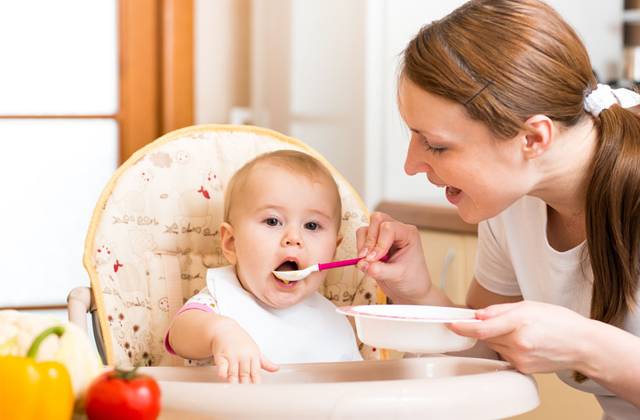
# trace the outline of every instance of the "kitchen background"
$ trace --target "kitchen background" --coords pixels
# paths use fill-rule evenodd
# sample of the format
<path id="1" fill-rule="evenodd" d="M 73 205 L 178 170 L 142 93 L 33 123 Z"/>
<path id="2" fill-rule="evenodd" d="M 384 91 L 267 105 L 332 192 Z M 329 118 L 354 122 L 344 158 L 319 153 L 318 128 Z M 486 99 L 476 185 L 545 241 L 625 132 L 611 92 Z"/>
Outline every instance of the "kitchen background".
<path id="1" fill-rule="evenodd" d="M 420 203 L 447 207 L 442 191 L 426 183 L 424 177 L 405 177 L 402 167 L 408 136 L 395 107 L 395 87 L 399 54 L 421 25 L 439 18 L 464 2 L 460 0 L 425 1 L 421 0 L 99 0 L 26 0 L 0 3 L 0 35 L 3 41 L 3 64 L 0 68 L 0 139 L 5 144 L 0 163 L 0 219 L 4 226 L 0 247 L 3 274 L 0 283 L 0 307 L 51 311 L 63 317 L 67 293 L 72 287 L 89 284 L 81 263 L 84 237 L 95 202 L 114 169 L 137 148 L 172 129 L 191 124 L 218 123 L 248 123 L 268 127 L 301 139 L 325 155 L 352 183 L 372 210 L 381 202 Z M 598 77 L 623 83 L 634 76 L 634 49 L 623 45 L 635 43 L 634 13 L 635 2 L 619 0 L 549 0 L 576 29 L 588 47 Z M 629 21 L 625 33 L 622 20 Z"/>
<path id="2" fill-rule="evenodd" d="M 90 285 L 81 263 L 85 234 L 97 198 L 116 167 L 137 149 L 168 131 L 192 124 L 219 123 L 248 123 L 270 128 L 301 139 L 318 150 L 342 172 L 364 198 L 369 208 L 393 209 L 423 228 L 423 243 L 432 275 L 455 301 L 461 302 L 473 269 L 475 229 L 451 218 L 455 213 L 445 201 L 442 191 L 428 184 L 423 176 L 407 177 L 401 169 L 409 136 L 398 115 L 395 100 L 398 59 L 403 47 L 422 25 L 441 17 L 465 1 L 459 0 L 40 0 L 0 1 L 0 30 L 3 64 L 0 68 L 0 139 L 4 146 L 0 159 L 0 218 L 3 228 L 0 238 L 0 307 L 50 313 L 66 319 L 66 296 L 73 287 Z M 601 81 L 627 86 L 640 79 L 640 0 L 548 0 L 575 28 L 589 49 L 594 68 Z M 601 413 L 592 397 L 568 389 L 551 375 L 536 375 L 545 405 L 536 411 L 538 418 L 565 418 L 596 419 Z M 433 216 L 425 223 L 423 207 Z"/>

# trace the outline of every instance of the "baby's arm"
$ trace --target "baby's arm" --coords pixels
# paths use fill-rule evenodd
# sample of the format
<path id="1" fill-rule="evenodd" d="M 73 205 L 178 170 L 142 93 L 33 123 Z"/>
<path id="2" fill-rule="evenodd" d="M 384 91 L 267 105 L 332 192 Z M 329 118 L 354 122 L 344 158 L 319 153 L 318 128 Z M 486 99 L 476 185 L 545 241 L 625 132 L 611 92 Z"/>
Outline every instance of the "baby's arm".
<path id="1" fill-rule="evenodd" d="M 215 364 L 218 368 L 218 376 L 230 382 L 255 383 L 260 382 L 260 368 L 274 372 L 279 368 L 263 356 L 255 342 L 237 322 L 230 318 L 222 316 L 214 312 L 193 309 L 180 312 L 174 319 L 168 334 L 168 343 L 175 353 L 185 358 L 196 359 L 203 359 L 213 356 Z"/>
<path id="2" fill-rule="evenodd" d="M 196 360 L 210 358 L 212 355 L 212 342 L 219 323 L 223 323 L 228 319 L 219 315 L 212 311 L 206 311 L 194 309 L 190 309 L 178 313 L 174 318 L 168 333 L 168 341 L 172 350 L 179 356 L 188 359 L 194 359 Z"/>

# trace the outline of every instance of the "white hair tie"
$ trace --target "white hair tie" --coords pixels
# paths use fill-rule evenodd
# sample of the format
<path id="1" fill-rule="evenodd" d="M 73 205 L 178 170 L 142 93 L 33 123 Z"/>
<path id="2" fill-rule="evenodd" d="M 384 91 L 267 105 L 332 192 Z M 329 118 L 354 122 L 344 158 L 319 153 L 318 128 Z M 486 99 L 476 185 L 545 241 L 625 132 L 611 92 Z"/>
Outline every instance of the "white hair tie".
<path id="1" fill-rule="evenodd" d="M 584 100 L 584 109 L 595 117 L 598 117 L 601 112 L 614 104 L 618 104 L 624 108 L 629 108 L 640 104 L 640 94 L 625 88 L 613 89 L 609 86 L 605 84 L 598 84 L 596 89 L 595 89 L 586 96 Z"/>

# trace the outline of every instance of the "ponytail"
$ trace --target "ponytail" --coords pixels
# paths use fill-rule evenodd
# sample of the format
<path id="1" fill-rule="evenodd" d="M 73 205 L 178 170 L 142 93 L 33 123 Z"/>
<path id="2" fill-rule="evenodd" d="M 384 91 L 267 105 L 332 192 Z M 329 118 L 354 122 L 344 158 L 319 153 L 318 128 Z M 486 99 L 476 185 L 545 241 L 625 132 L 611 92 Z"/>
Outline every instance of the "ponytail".
<path id="1" fill-rule="evenodd" d="M 600 114 L 594 121 L 599 134 L 600 140 L 593 162 L 591 179 L 588 186 L 586 198 L 586 226 L 588 251 L 594 279 L 590 314 L 592 319 L 621 327 L 627 314 L 636 302 L 636 295 L 640 273 L 640 117 L 618 105 L 614 105 Z M 577 373 L 573 376 L 580 382 L 585 379 L 584 375 Z"/>

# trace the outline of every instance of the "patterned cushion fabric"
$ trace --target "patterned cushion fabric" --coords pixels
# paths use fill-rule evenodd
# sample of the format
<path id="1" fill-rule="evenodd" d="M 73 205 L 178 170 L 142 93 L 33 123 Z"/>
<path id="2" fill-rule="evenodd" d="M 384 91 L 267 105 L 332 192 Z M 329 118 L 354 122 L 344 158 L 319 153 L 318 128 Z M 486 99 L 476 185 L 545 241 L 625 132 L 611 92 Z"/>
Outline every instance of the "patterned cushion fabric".
<path id="1" fill-rule="evenodd" d="M 259 154 L 278 149 L 295 149 L 311 154 L 326 164 L 335 176 L 343 203 L 342 241 L 336 258 L 351 258 L 356 254 L 355 229 L 368 222 L 368 213 L 359 196 L 342 176 L 316 152 L 299 141 L 269 130 L 254 127 L 209 125 L 190 127 L 172 132 L 139 150 L 117 170 L 105 189 L 94 211 L 85 246 L 84 264 L 90 276 L 99 316 L 108 363 L 123 366 L 140 365 L 144 366 L 178 364 L 177 359 L 164 351 L 163 336 L 172 316 L 182 304 L 204 286 L 206 269 L 227 264 L 220 250 L 218 227 L 222 221 L 224 188 L 231 175 L 247 161 Z M 324 294 L 337 305 L 370 304 L 383 299 L 373 280 L 362 276 L 353 266 L 339 270 L 331 270 L 324 285 Z M 364 359 L 380 358 L 380 352 L 361 345 Z"/>

